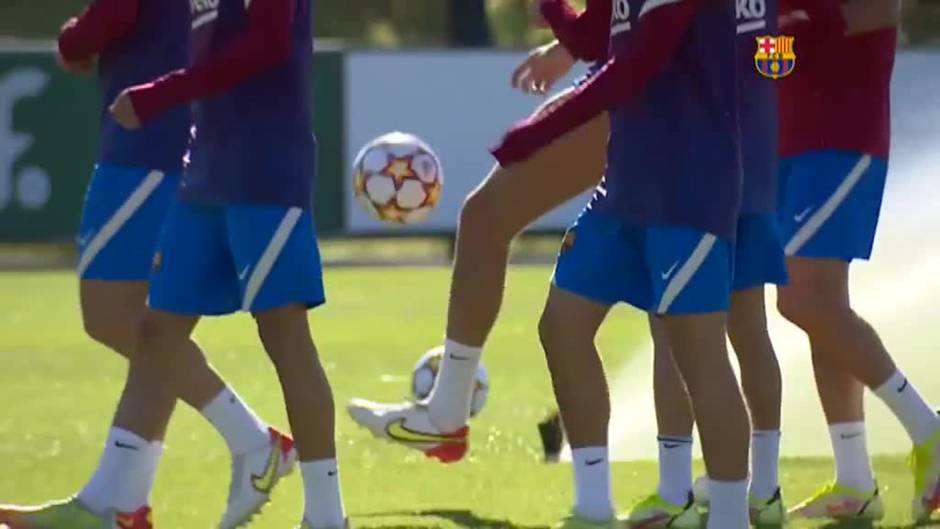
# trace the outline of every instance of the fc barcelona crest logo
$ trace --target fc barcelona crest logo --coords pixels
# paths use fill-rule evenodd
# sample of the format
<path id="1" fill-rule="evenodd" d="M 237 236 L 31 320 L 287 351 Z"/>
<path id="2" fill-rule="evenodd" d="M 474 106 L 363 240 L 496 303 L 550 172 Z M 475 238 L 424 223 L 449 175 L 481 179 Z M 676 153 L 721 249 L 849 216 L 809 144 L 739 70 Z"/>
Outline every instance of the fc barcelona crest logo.
<path id="1" fill-rule="evenodd" d="M 757 50 L 755 56 L 755 65 L 758 72 L 763 76 L 775 80 L 789 75 L 795 69 L 796 57 L 794 50 L 794 37 L 784 36 L 764 36 L 756 38 L 757 44 Z"/>

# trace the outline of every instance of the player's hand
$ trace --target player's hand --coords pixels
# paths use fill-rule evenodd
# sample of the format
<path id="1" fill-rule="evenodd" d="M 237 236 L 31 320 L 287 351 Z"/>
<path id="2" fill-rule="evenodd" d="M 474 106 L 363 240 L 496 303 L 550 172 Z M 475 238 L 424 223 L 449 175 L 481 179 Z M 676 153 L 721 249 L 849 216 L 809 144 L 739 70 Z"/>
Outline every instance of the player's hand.
<path id="1" fill-rule="evenodd" d="M 115 121 L 123 127 L 130 130 L 138 129 L 141 125 L 128 90 L 125 90 L 119 95 L 110 107 L 110 111 Z"/>
<path id="2" fill-rule="evenodd" d="M 552 88 L 556 82 L 565 76 L 575 63 L 575 59 L 561 43 L 555 42 L 534 49 L 529 55 L 515 70 L 512 75 L 512 86 L 528 94 L 544 94 Z"/>
<path id="3" fill-rule="evenodd" d="M 97 59 L 98 58 L 94 57 L 81 61 L 69 61 L 62 56 L 61 54 L 57 53 L 56 58 L 57 63 L 62 70 L 68 73 L 76 75 L 89 75 L 94 73 L 96 65 Z"/>

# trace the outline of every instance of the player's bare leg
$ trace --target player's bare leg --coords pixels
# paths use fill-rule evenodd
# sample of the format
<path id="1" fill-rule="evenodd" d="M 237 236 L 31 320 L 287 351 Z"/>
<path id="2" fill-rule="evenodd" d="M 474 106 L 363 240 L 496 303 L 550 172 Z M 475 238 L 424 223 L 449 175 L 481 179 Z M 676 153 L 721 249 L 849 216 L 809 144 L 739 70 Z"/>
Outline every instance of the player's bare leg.
<path id="1" fill-rule="evenodd" d="M 656 492 L 640 500 L 630 508 L 627 520 L 631 526 L 652 527 L 698 528 L 702 523 L 696 507 L 689 499 L 692 488 L 692 434 L 694 419 L 687 389 L 673 360 L 667 328 L 661 318 L 650 316 L 649 320 L 654 352 L 654 397 L 657 422 L 657 433 L 659 479 Z"/>
<path id="2" fill-rule="evenodd" d="M 789 257 L 790 284 L 780 289 L 778 300 L 779 309 L 784 316 L 806 332 L 812 344 L 817 383 L 823 386 L 819 391 L 828 420 L 861 418 L 862 394 L 850 380 L 850 376 L 874 391 L 892 411 L 906 429 L 914 445 L 915 497 L 912 508 L 915 519 L 923 519 L 940 506 L 940 419 L 908 380 L 898 369 L 874 329 L 851 308 L 848 286 L 849 263 L 841 260 Z M 829 424 L 838 467 L 852 465 L 864 469 L 868 466 L 864 440 L 864 422 L 854 421 Z M 877 493 L 872 479 L 870 486 L 866 475 L 853 475 L 853 479 L 868 487 L 838 483 L 838 470 L 836 484 L 797 508 L 797 513 L 813 517 L 815 506 L 828 495 L 857 496 L 856 500 L 863 503 Z M 879 518 L 882 514 L 879 501 L 872 501 L 871 518 Z M 851 463 L 839 463 L 840 459 L 852 459 Z"/>
<path id="3" fill-rule="evenodd" d="M 468 196 L 461 211 L 458 229 L 447 326 L 447 338 L 476 347 L 483 345 L 495 321 L 501 304 L 510 243 L 523 229 L 541 216 L 597 184 L 604 169 L 608 119 L 605 114 L 566 135 L 525 162 L 506 168 L 495 166 L 483 183 Z"/>
<path id="4" fill-rule="evenodd" d="M 341 528 L 345 522 L 345 514 L 340 491 L 335 442 L 335 413 L 332 392 L 310 332 L 306 306 L 297 304 L 257 313 L 256 317 L 259 335 L 278 373 L 291 426 L 296 439 L 298 453 L 305 486 L 306 509 L 303 520 L 313 528 L 332 527 Z"/>
<path id="5" fill-rule="evenodd" d="M 541 150 L 530 159 L 506 168 L 497 166 L 484 181 L 467 199 L 460 214 L 452 279 L 444 357 L 435 387 L 426 405 L 386 405 L 360 400 L 350 402 L 349 411 L 353 419 L 376 435 L 422 451 L 445 462 L 460 460 L 467 451 L 467 424 L 475 379 L 484 343 L 497 317 L 502 300 L 511 241 L 526 227 L 544 214 L 597 184 L 604 170 L 609 126 L 607 115 L 592 120 Z M 422 435 L 389 435 L 387 425 L 401 421 L 407 422 L 408 430 L 419 431 Z M 564 98 L 564 93 L 552 101 Z"/>
<path id="6" fill-rule="evenodd" d="M 743 391 L 746 398 L 755 431 L 779 431 L 781 423 L 782 381 L 779 363 L 768 330 L 764 286 L 733 292 L 728 318 L 728 335 L 740 365 L 741 381 Z"/>
<path id="7" fill-rule="evenodd" d="M 468 197 L 460 214 L 449 306 L 445 348 L 449 348 L 442 363 L 438 386 L 430 398 L 429 411 L 433 422 L 443 431 L 452 431 L 466 424 L 473 382 L 482 347 L 497 317 L 502 300 L 510 245 L 513 238 L 534 220 L 597 183 L 603 171 L 608 124 L 607 116 L 600 116 L 563 137 L 525 162 L 507 168 L 496 167 L 482 184 Z"/>
<path id="8" fill-rule="evenodd" d="M 168 313 L 147 310 L 140 320 L 125 387 L 118 405 L 103 457 L 93 476 L 78 495 L 78 501 L 91 512 L 101 514 L 113 511 L 131 513 L 146 508 L 162 449 L 161 443 L 177 399 L 175 376 L 186 369 L 183 347 L 199 318 L 173 315 Z"/>
<path id="9" fill-rule="evenodd" d="M 728 357 L 725 337 L 727 314 L 719 313 L 684 316 L 667 315 L 663 317 L 675 363 L 687 387 L 700 434 L 707 471 L 710 477 L 710 493 L 712 500 L 712 511 L 708 527 L 748 527 L 746 497 L 750 428 L 746 407 Z"/>
<path id="10" fill-rule="evenodd" d="M 148 283 L 144 281 L 116 281 L 82 280 L 80 286 L 80 295 L 84 325 L 87 334 L 93 339 L 128 359 L 135 346 L 138 325 L 145 312 Z M 225 384 L 209 364 L 196 343 L 188 339 L 182 347 L 189 366 L 186 379 L 176 381 L 179 398 L 197 410 L 201 410 L 225 388 Z"/>
<path id="11" fill-rule="evenodd" d="M 188 367 L 184 347 L 199 317 L 177 315 L 161 311 L 147 310 L 140 321 L 135 351 L 131 355 L 127 381 L 115 415 L 114 426 L 130 431 L 150 442 L 164 438 L 169 420 L 175 405 L 177 392 L 177 374 L 183 374 Z"/>
<path id="12" fill-rule="evenodd" d="M 610 415 L 610 396 L 602 362 L 594 343 L 594 338 L 610 307 L 596 303 L 552 285 L 539 325 L 539 334 L 546 356 L 556 397 L 572 450 L 576 489 L 575 516 L 594 523 L 605 523 L 612 520 L 614 513 L 611 490 L 607 432 Z"/>
<path id="13" fill-rule="evenodd" d="M 270 446 L 274 437 L 286 437 L 274 430 L 258 417 L 233 389 L 229 388 L 208 362 L 198 345 L 188 337 L 180 342 L 179 360 L 187 366 L 173 379 L 179 398 L 201 413 L 216 429 L 226 442 L 234 463 L 250 453 Z M 80 288 L 82 310 L 86 331 L 92 338 L 125 357 L 130 357 L 136 346 L 139 324 L 145 315 L 148 282 L 82 280 Z M 244 510 L 255 510 L 256 499 L 242 500 L 234 495 L 230 500 L 230 509 L 241 510 L 238 504 L 245 504 Z"/>
<path id="14" fill-rule="evenodd" d="M 760 518 L 768 503 L 778 503 L 779 475 L 778 470 L 781 397 L 781 376 L 779 366 L 767 328 L 765 301 L 762 287 L 733 292 L 728 318 L 728 334 L 739 362 L 743 388 L 754 430 L 751 441 L 752 471 L 751 493 L 752 519 Z M 631 516 L 647 518 L 650 513 L 681 512 L 691 486 L 691 452 L 693 417 L 686 387 L 679 374 L 672 356 L 665 324 L 658 318 L 650 318 L 650 327 L 654 342 L 654 383 L 660 453 L 660 479 L 657 494 L 638 504 Z M 782 508 L 773 504 L 778 514 L 782 516 Z M 762 516 L 779 518 L 768 512 Z"/>

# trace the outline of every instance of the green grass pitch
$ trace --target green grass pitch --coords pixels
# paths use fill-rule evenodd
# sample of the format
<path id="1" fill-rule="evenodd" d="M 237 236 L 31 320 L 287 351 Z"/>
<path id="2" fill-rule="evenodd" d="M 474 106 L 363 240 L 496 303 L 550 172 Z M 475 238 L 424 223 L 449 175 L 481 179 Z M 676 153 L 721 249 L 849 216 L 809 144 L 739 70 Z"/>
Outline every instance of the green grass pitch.
<path id="1" fill-rule="evenodd" d="M 447 469 L 403 449 L 374 440 L 348 420 L 341 406 L 353 396 L 398 400 L 406 395 L 411 366 L 421 352 L 442 340 L 449 272 L 443 268 L 328 269 L 327 274 L 329 304 L 311 314 L 311 325 L 335 391 L 338 407 L 338 444 L 347 508 L 356 527 L 377 529 L 486 527 L 521 528 L 547 527 L 564 515 L 571 504 L 570 467 L 542 464 L 536 424 L 554 403 L 535 329 L 551 269 L 545 267 L 515 267 L 511 273 L 506 303 L 485 358 L 492 380 L 490 402 L 473 426 L 470 458 Z M 84 337 L 78 310 L 76 282 L 69 272 L 7 273 L 0 276 L 0 502 L 36 503 L 73 494 L 95 466 L 125 371 L 125 363 Z M 166 452 L 153 499 L 158 528 L 197 528 L 214 526 L 222 510 L 230 472 L 224 444 L 195 412 L 180 405 L 171 427 Z M 196 336 L 218 369 L 263 417 L 277 425 L 287 426 L 275 376 L 256 339 L 252 319 L 243 315 L 203 321 Z M 645 337 L 645 320 L 633 311 L 617 309 L 599 339 L 611 369 L 624 363 Z M 888 527 L 902 527 L 907 517 L 910 480 L 901 456 L 875 459 L 889 512 Z M 792 503 L 831 477 L 830 463 L 816 459 L 787 459 L 782 468 L 785 495 Z M 301 485 L 296 475 L 286 480 L 254 527 L 287 529 L 299 522 L 302 506 Z M 654 462 L 616 463 L 614 476 L 616 499 L 621 509 L 653 489 L 657 477 Z"/>

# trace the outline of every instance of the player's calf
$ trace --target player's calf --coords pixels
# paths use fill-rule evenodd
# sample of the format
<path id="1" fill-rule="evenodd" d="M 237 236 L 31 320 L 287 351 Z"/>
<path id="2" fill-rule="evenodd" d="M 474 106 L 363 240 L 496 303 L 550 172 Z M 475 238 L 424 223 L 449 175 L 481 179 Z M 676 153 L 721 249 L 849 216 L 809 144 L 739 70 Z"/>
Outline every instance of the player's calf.
<path id="1" fill-rule="evenodd" d="M 311 527 L 344 527 L 345 513 L 341 496 L 336 457 L 334 402 L 329 382 L 320 362 L 309 328 L 306 305 L 292 304 L 283 307 L 260 312 L 255 315 L 261 340 L 277 371 L 282 387 L 293 433 L 296 437 L 298 454 L 304 483 L 306 506 L 304 520 Z"/>
<path id="2" fill-rule="evenodd" d="M 689 392 L 702 440 L 704 457 L 712 483 L 711 489 L 712 509 L 709 527 L 748 527 L 747 483 L 750 428 L 746 408 L 728 358 L 725 342 L 725 313 L 717 312 L 687 316 L 666 316 L 664 320 L 668 329 L 674 358 Z"/>
<path id="3" fill-rule="evenodd" d="M 779 431 L 780 425 L 782 390 L 782 377 L 778 360 L 768 331 L 764 295 L 764 286 L 736 292 L 732 295 L 732 301 L 728 316 L 728 336 L 739 362 L 741 375 L 741 385 L 748 403 L 754 429 L 760 431 Z"/>
<path id="4" fill-rule="evenodd" d="M 539 334 L 547 359 L 556 397 L 572 449 L 576 491 L 575 515 L 594 522 L 605 522 L 613 518 L 613 503 L 611 497 L 610 470 L 607 445 L 607 431 L 610 413 L 609 392 L 600 356 L 594 346 L 594 336 L 610 308 L 553 286 L 539 324 Z"/>

